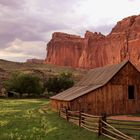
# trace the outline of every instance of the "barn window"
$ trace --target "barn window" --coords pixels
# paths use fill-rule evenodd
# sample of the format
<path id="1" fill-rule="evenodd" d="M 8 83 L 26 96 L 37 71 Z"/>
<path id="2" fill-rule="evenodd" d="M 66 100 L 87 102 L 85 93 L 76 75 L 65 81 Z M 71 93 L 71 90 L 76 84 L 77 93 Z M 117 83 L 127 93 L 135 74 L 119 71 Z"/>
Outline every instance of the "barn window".
<path id="1" fill-rule="evenodd" d="M 134 99 L 134 86 L 133 85 L 129 85 L 128 88 L 128 99 Z"/>

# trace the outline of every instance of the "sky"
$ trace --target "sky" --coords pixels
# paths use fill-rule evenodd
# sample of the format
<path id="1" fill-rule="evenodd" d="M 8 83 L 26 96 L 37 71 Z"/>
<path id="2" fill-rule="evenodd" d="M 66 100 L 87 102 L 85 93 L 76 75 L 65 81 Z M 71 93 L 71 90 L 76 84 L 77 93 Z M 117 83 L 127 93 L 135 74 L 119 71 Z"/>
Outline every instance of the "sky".
<path id="1" fill-rule="evenodd" d="M 14 61 L 23 62 L 27 59 L 35 58 L 42 59 L 46 58 L 46 45 L 49 41 L 53 32 L 62 32 L 84 36 L 85 31 L 88 30 L 94 32 L 100 32 L 105 35 L 109 33 L 114 25 L 120 20 L 126 17 L 133 15 L 140 15 L 140 0 L 0 0 L 0 59 L 4 59 Z"/>

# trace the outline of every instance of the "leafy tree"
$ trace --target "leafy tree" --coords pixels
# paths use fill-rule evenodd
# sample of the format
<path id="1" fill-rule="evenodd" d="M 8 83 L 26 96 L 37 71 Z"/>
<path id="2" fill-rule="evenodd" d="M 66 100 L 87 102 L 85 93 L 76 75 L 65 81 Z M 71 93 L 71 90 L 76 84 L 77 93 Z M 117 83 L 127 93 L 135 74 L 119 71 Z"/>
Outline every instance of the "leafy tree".
<path id="1" fill-rule="evenodd" d="M 65 72 L 61 73 L 60 75 L 51 77 L 47 80 L 45 85 L 48 91 L 49 92 L 58 93 L 67 89 L 73 86 L 74 85 L 74 81 L 72 77 L 72 74 L 70 73 L 63 73 Z"/>
<path id="2" fill-rule="evenodd" d="M 38 95 L 42 93 L 44 88 L 43 89 L 43 85 L 39 77 L 31 75 L 32 74 L 23 74 L 16 73 L 12 74 L 12 75 L 9 80 L 5 82 L 5 86 L 7 90 L 8 91 L 12 91 L 17 92 L 21 95 L 19 96 L 22 96 L 22 94 L 27 93 L 29 95 L 31 94 Z"/>
<path id="3" fill-rule="evenodd" d="M 59 79 L 59 83 L 60 91 L 63 91 L 73 86 L 74 84 L 74 80 L 72 78 L 72 73 L 64 73 L 64 72 L 60 74 Z"/>

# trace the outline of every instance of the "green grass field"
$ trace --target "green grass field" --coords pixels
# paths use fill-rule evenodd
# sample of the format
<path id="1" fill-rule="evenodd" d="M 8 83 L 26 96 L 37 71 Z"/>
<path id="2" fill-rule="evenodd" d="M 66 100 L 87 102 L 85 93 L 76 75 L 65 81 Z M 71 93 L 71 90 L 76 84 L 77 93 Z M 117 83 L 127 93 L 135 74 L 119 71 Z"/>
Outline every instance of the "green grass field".
<path id="1" fill-rule="evenodd" d="M 64 120 L 61 118 L 59 118 L 58 114 L 53 112 L 49 109 L 48 101 L 44 99 L 24 99 L 20 100 L 12 99 L 14 100 L 6 99 L 0 99 L 0 140 L 79 140 L 97 140 L 97 139 L 101 140 L 105 140 L 107 138 L 102 137 L 99 139 L 97 135 L 84 129 L 72 124 L 68 123 Z M 46 105 L 47 111 L 44 112 L 41 108 Z"/>

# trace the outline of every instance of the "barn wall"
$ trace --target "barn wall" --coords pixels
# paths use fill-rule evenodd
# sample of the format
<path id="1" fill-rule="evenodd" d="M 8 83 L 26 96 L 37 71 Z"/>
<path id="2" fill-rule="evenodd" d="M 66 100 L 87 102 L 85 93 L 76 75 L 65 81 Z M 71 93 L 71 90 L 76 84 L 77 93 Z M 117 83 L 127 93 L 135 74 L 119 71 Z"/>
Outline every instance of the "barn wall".
<path id="1" fill-rule="evenodd" d="M 124 67 L 123 67 L 121 71 L 117 73 L 117 75 L 113 77 L 111 81 L 109 83 L 102 87 L 93 91 L 94 92 L 89 93 L 74 100 L 70 103 L 72 111 L 73 110 L 81 110 L 90 114 L 94 114 L 99 115 L 103 112 L 105 112 L 110 115 L 117 114 L 127 114 L 140 112 L 140 74 L 130 63 L 126 63 L 128 64 Z M 135 99 L 128 99 L 128 85 L 134 85 L 135 87 Z"/>
<path id="2" fill-rule="evenodd" d="M 62 101 L 51 99 L 50 104 L 53 111 L 57 111 L 62 107 L 69 108 L 69 102 Z"/>

